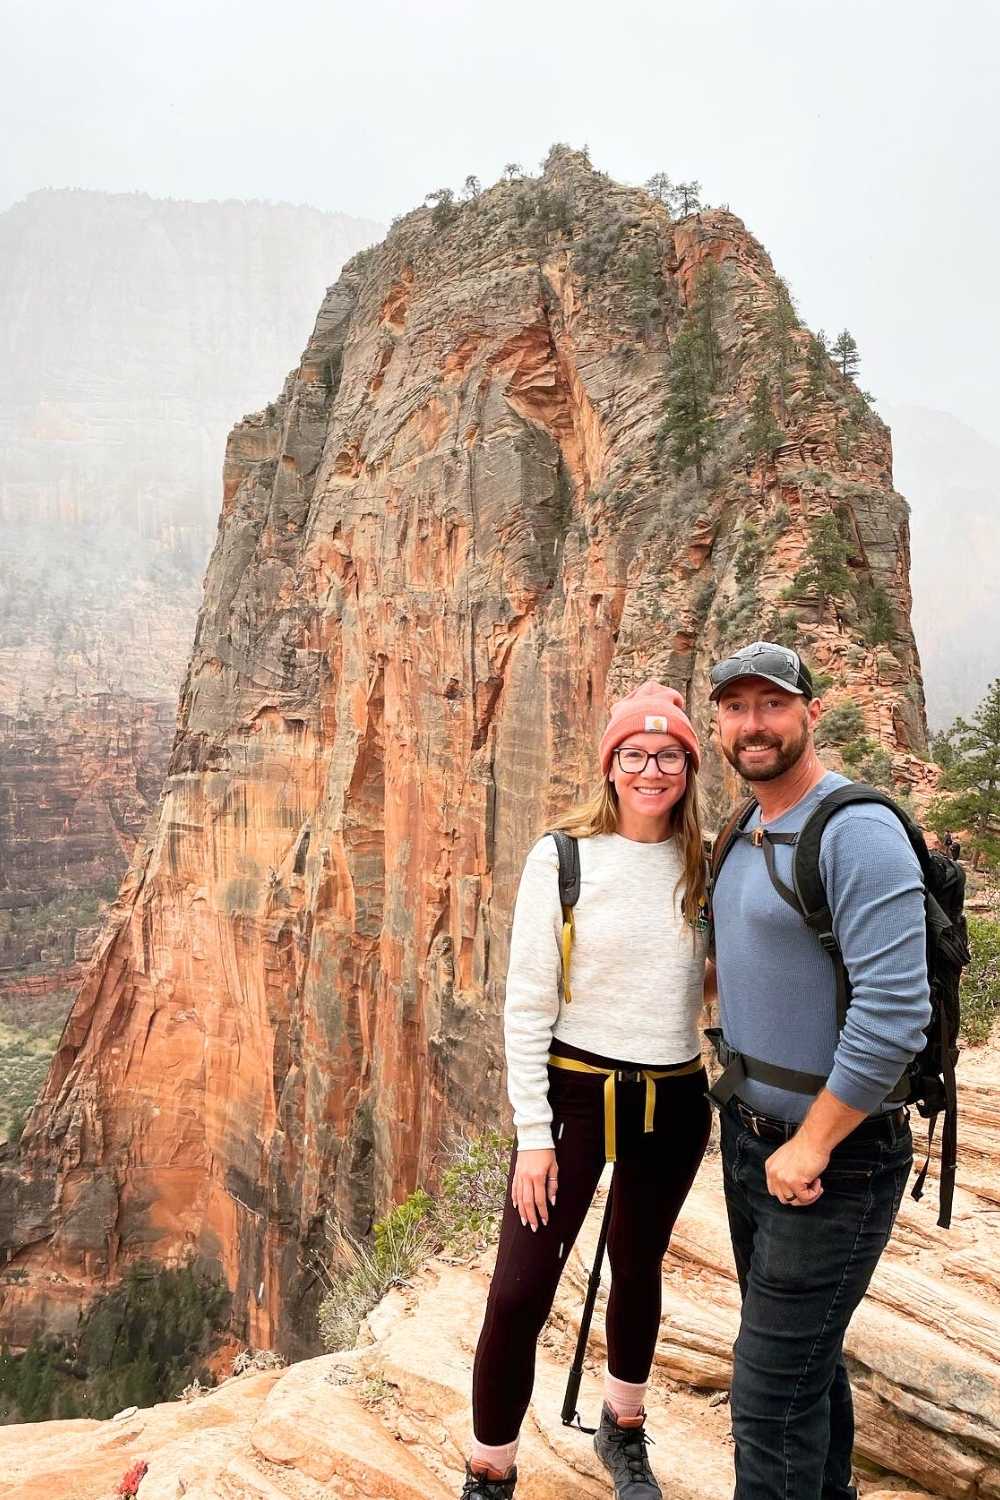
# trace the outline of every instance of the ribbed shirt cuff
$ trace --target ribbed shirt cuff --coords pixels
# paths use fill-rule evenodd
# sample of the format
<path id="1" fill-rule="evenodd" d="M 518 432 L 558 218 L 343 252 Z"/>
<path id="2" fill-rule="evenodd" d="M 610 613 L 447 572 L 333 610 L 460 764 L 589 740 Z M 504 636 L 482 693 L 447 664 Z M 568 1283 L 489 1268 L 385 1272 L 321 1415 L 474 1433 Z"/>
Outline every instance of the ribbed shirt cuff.
<path id="1" fill-rule="evenodd" d="M 538 1124 L 518 1127 L 517 1132 L 517 1150 L 553 1149 L 554 1143 L 550 1124 Z"/>
<path id="2" fill-rule="evenodd" d="M 852 1108 L 871 1114 L 877 1110 L 895 1085 L 896 1079 L 889 1083 L 879 1083 L 870 1079 L 859 1080 L 840 1065 L 835 1063 L 827 1081 L 826 1087 L 840 1102 Z"/>

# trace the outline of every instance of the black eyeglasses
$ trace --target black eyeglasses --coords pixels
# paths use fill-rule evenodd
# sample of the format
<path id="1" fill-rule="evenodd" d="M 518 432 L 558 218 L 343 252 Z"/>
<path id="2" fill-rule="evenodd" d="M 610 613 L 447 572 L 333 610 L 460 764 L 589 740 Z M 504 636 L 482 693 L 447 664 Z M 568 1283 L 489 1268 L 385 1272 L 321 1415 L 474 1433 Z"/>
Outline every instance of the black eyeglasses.
<path id="1" fill-rule="evenodd" d="M 621 770 L 628 774 L 640 774 L 644 772 L 650 760 L 655 760 L 660 772 L 669 775 L 679 775 L 684 771 L 688 757 L 688 751 L 675 747 L 666 747 L 655 752 L 650 752 L 638 747 L 617 748 L 614 752 Z"/>

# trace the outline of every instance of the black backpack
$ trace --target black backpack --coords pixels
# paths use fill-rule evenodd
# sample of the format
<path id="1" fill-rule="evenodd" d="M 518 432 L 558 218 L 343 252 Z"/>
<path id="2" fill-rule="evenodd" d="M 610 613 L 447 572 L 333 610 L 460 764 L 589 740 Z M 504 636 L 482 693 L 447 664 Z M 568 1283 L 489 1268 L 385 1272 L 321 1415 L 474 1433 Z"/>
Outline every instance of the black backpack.
<path id="1" fill-rule="evenodd" d="M 820 873 L 819 857 L 822 834 L 831 815 L 850 803 L 874 803 L 889 808 L 901 822 L 920 863 L 925 886 L 927 961 L 932 1013 L 923 1050 L 915 1057 L 888 1099 L 913 1105 L 928 1122 L 928 1154 L 911 1191 L 916 1200 L 922 1196 L 938 1114 L 943 1114 L 941 1153 L 939 1226 L 950 1226 L 957 1154 L 957 1105 L 955 1070 L 958 1053 L 961 971 L 971 960 L 964 909 L 965 873 L 955 859 L 929 848 L 916 822 L 885 793 L 859 782 L 839 787 L 823 798 L 798 834 L 769 832 L 765 829 L 746 830 L 746 825 L 757 806 L 755 798 L 744 804 L 719 834 L 712 858 L 712 889 L 727 856 L 737 839 L 749 836 L 762 849 L 769 878 L 778 895 L 801 915 L 835 965 L 838 1030 L 842 1029 L 850 1001 L 849 977 L 833 929 L 833 921 Z M 773 847 L 777 843 L 794 846 L 792 888 L 784 884 L 776 874 Z M 784 1071 L 767 1064 L 771 1081 L 799 1092 L 812 1091 L 790 1081 L 782 1084 L 776 1076 Z"/>

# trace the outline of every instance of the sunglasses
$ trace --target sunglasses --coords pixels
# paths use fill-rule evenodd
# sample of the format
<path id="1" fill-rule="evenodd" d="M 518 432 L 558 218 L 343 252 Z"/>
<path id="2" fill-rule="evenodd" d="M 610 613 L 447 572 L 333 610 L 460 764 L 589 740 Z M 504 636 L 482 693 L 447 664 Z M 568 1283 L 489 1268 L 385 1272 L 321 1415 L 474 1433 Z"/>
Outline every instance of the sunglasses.
<path id="1" fill-rule="evenodd" d="M 712 667 L 709 674 L 712 685 L 716 689 L 742 676 L 761 676 L 775 679 L 792 689 L 812 697 L 812 680 L 797 654 L 790 649 L 771 646 L 762 646 L 748 653 L 727 658 Z"/>

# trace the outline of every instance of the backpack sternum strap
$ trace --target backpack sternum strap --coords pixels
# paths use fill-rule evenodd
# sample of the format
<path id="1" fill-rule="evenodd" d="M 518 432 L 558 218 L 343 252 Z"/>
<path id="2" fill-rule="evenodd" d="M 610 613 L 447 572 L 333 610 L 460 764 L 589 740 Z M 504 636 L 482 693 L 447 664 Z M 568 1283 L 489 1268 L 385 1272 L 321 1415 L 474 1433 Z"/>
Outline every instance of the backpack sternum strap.
<path id="1" fill-rule="evenodd" d="M 757 828 L 748 835 L 755 846 L 762 848 L 767 872 L 771 885 L 780 898 L 788 904 L 797 914 L 802 915 L 801 907 L 795 891 L 786 885 L 777 874 L 774 852 L 774 846 L 778 844 L 795 847 L 798 841 L 798 834 L 786 833 L 769 833 L 765 828 Z"/>

